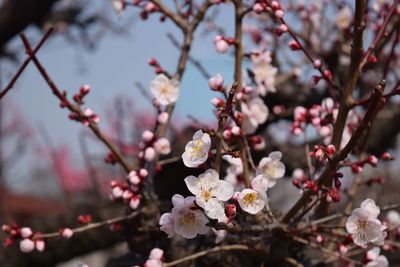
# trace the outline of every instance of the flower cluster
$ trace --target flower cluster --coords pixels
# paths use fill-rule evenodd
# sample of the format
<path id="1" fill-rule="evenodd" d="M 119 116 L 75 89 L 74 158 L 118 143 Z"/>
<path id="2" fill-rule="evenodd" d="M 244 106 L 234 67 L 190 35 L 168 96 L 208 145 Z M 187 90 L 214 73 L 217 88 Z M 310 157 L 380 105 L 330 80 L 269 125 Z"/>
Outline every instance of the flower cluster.
<path id="1" fill-rule="evenodd" d="M 12 247 L 19 239 L 19 247 L 22 252 L 27 253 L 31 252 L 35 249 L 40 252 L 44 251 L 45 247 L 45 243 L 44 239 L 40 237 L 41 233 L 37 233 L 33 232 L 31 228 L 27 227 L 20 227 L 16 224 L 10 225 L 12 226 L 6 225 L 2 225 L 2 231 L 8 235 L 4 241 L 4 245 L 7 247 Z"/>

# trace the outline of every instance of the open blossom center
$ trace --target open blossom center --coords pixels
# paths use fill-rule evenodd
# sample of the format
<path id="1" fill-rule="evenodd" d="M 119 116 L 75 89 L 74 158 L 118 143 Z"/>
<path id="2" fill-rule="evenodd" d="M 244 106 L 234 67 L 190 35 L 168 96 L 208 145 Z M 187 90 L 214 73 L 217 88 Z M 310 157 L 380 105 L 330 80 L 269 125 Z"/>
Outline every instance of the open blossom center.
<path id="1" fill-rule="evenodd" d="M 196 216 L 193 213 L 189 212 L 188 213 L 184 213 L 180 218 L 180 223 L 183 224 L 187 225 L 191 225 L 195 223 Z"/>
<path id="2" fill-rule="evenodd" d="M 201 194 L 202 198 L 206 201 L 210 200 L 212 197 L 213 196 L 211 192 L 209 191 L 211 190 L 203 190 Z"/>
<path id="3" fill-rule="evenodd" d="M 199 157 L 200 157 L 204 154 L 202 150 L 203 144 L 201 140 L 195 140 L 194 143 L 194 147 L 193 145 L 192 150 L 190 154 L 192 158 Z"/>
<path id="4" fill-rule="evenodd" d="M 247 205 L 249 205 L 253 203 L 257 200 L 257 195 L 259 195 L 255 192 L 251 193 L 249 193 L 244 196 L 243 198 L 243 202 Z"/>

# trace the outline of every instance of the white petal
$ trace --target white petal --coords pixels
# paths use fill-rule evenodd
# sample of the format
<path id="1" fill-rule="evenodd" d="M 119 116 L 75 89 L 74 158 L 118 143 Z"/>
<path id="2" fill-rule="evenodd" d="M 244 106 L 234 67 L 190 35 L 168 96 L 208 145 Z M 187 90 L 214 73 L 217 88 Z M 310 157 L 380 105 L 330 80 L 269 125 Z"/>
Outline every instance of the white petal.
<path id="1" fill-rule="evenodd" d="M 175 194 L 172 198 L 172 203 L 174 207 L 178 207 L 184 205 L 184 198 L 183 196 L 179 194 Z"/>
<path id="2" fill-rule="evenodd" d="M 273 161 L 279 161 L 282 157 L 282 153 L 279 151 L 273 151 L 275 152 L 271 152 L 268 157 Z"/>
<path id="3" fill-rule="evenodd" d="M 362 208 L 368 212 L 372 218 L 377 218 L 380 212 L 380 208 L 375 204 L 374 200 L 370 199 L 365 199 L 361 204 L 361 208 Z"/>
<path id="4" fill-rule="evenodd" d="M 217 190 L 214 195 L 218 198 L 217 199 L 224 201 L 228 201 L 233 195 L 233 190 L 234 192 L 233 186 L 229 183 L 225 181 L 220 180 L 219 183 Z"/>
<path id="5" fill-rule="evenodd" d="M 192 194 L 196 195 L 198 194 L 200 190 L 198 188 L 198 183 L 199 179 L 194 176 L 189 176 L 184 179 L 184 180 L 188 189 Z"/>

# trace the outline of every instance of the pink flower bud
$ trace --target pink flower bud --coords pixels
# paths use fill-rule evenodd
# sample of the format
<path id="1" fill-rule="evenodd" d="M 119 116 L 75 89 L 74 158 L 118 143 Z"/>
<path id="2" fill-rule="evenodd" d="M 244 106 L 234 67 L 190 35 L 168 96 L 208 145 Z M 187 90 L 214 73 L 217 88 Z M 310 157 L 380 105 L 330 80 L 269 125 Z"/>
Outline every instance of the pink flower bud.
<path id="1" fill-rule="evenodd" d="M 80 89 L 80 94 L 85 95 L 89 93 L 90 91 L 90 86 L 88 85 L 83 85 Z"/>
<path id="2" fill-rule="evenodd" d="M 139 175 L 144 178 L 145 177 L 149 176 L 148 175 L 148 171 L 145 169 L 143 168 L 139 170 Z"/>
<path id="3" fill-rule="evenodd" d="M 167 123 L 169 118 L 169 114 L 166 112 L 161 112 L 158 116 L 157 121 L 161 124 L 165 124 Z"/>
<path id="4" fill-rule="evenodd" d="M 313 66 L 316 70 L 317 69 L 321 67 L 322 63 L 323 62 L 319 59 L 316 59 L 315 61 L 314 59 Z"/>
<path id="5" fill-rule="evenodd" d="M 33 233 L 32 230 L 28 227 L 24 227 L 22 228 L 21 229 L 21 234 L 22 238 L 27 238 L 31 237 Z"/>
<path id="6" fill-rule="evenodd" d="M 232 204 L 227 204 L 225 207 L 225 213 L 227 217 L 234 217 L 236 214 L 236 205 Z"/>
<path id="7" fill-rule="evenodd" d="M 148 60 L 148 64 L 151 66 L 157 66 L 158 64 L 157 60 L 153 58 L 151 58 Z"/>
<path id="8" fill-rule="evenodd" d="M 90 108 L 86 108 L 83 113 L 84 113 L 85 116 L 88 117 L 92 116 L 94 113 L 92 109 Z"/>
<path id="9" fill-rule="evenodd" d="M 100 121 L 100 117 L 96 114 L 95 114 L 91 116 L 92 121 L 96 124 L 98 124 Z"/>
<path id="10" fill-rule="evenodd" d="M 221 74 L 216 74 L 216 76 L 210 78 L 209 81 L 209 86 L 212 90 L 217 91 L 222 91 L 224 82 L 223 78 Z"/>
<path id="11" fill-rule="evenodd" d="M 341 244 L 339 246 L 339 252 L 340 254 L 344 254 L 347 253 L 348 249 L 345 245 Z"/>
<path id="12" fill-rule="evenodd" d="M 224 130 L 223 133 L 223 138 L 226 140 L 230 140 L 232 138 L 232 134 L 231 130 Z"/>
<path id="13" fill-rule="evenodd" d="M 34 250 L 35 246 L 35 243 L 30 239 L 23 239 L 20 243 L 20 250 L 25 253 L 28 253 Z"/>
<path id="14" fill-rule="evenodd" d="M 226 53 L 228 51 L 229 47 L 228 41 L 227 43 L 224 39 L 222 39 L 215 42 L 216 51 L 219 53 Z"/>
<path id="15" fill-rule="evenodd" d="M 163 258 L 164 252 L 163 250 L 158 248 L 155 248 L 151 250 L 149 257 L 149 259 L 158 260 L 160 260 L 160 262 Z"/>
<path id="16" fill-rule="evenodd" d="M 143 141 L 148 142 L 149 142 L 153 139 L 154 135 L 154 133 L 148 130 L 146 130 L 142 133 L 142 137 Z"/>
<path id="17" fill-rule="evenodd" d="M 133 195 L 133 193 L 129 190 L 125 190 L 122 195 L 122 198 L 128 200 L 129 198 L 130 200 Z"/>
<path id="18" fill-rule="evenodd" d="M 131 171 L 128 176 L 129 180 L 131 184 L 136 185 L 140 183 L 141 182 L 140 178 L 135 171 Z"/>
<path id="19" fill-rule="evenodd" d="M 288 30 L 288 28 L 286 24 L 281 24 L 279 27 L 279 29 L 283 32 L 287 32 Z"/>
<path id="20" fill-rule="evenodd" d="M 299 43 L 297 41 L 293 40 L 288 43 L 288 44 L 291 49 L 291 50 L 296 51 L 301 49 L 301 47 Z"/>
<path id="21" fill-rule="evenodd" d="M 284 16 L 284 12 L 280 9 L 278 10 L 276 10 L 274 14 L 275 14 L 276 17 L 280 19 Z"/>
<path id="22" fill-rule="evenodd" d="M 233 126 L 231 130 L 232 132 L 235 136 L 240 136 L 242 132 L 240 128 L 241 127 L 235 126 L 234 127 Z"/>
<path id="23" fill-rule="evenodd" d="M 333 155 L 336 151 L 335 146 L 331 144 L 327 146 L 326 150 L 329 155 Z"/>
<path id="24" fill-rule="evenodd" d="M 64 228 L 63 230 L 62 228 L 61 235 L 62 237 L 68 239 L 72 237 L 74 233 L 70 228 Z"/>
<path id="25" fill-rule="evenodd" d="M 151 2 L 147 2 L 144 7 L 144 10 L 151 13 L 152 12 L 153 12 L 157 11 L 157 6 L 155 4 Z"/>
<path id="26" fill-rule="evenodd" d="M 35 240 L 35 244 L 36 250 L 40 251 L 38 252 L 43 252 L 45 248 L 45 244 L 44 240 L 38 239 L 40 240 Z"/>
<path id="27" fill-rule="evenodd" d="M 351 168 L 352 172 L 356 174 L 361 172 L 363 168 L 360 166 L 356 164 L 353 164 L 352 166 L 351 164 Z"/>
<path id="28" fill-rule="evenodd" d="M 217 97 L 214 97 L 211 101 L 211 102 L 215 107 L 219 107 L 223 106 L 225 102 L 221 99 Z"/>
<path id="29" fill-rule="evenodd" d="M 114 187 L 112 190 L 112 194 L 114 198 L 118 198 L 122 197 L 123 192 L 121 188 L 118 186 Z"/>
<path id="30" fill-rule="evenodd" d="M 368 158 L 368 162 L 373 166 L 376 166 L 378 162 L 378 160 L 374 155 L 370 155 Z"/>
<path id="31" fill-rule="evenodd" d="M 281 7 L 278 1 L 272 1 L 271 6 L 274 10 L 282 9 L 281 8 Z"/>
<path id="32" fill-rule="evenodd" d="M 130 201 L 129 204 L 129 206 L 133 209 L 137 209 L 137 207 L 138 207 L 140 203 L 140 199 L 136 196 L 133 196 Z"/>
<path id="33" fill-rule="evenodd" d="M 144 152 L 144 157 L 146 161 L 153 161 L 155 157 L 156 153 L 155 149 L 151 147 L 148 147 Z"/>
<path id="34" fill-rule="evenodd" d="M 252 10 L 258 14 L 261 14 L 264 10 L 264 6 L 260 3 L 256 3 L 257 4 L 254 4 L 252 9 L 254 9 Z"/>

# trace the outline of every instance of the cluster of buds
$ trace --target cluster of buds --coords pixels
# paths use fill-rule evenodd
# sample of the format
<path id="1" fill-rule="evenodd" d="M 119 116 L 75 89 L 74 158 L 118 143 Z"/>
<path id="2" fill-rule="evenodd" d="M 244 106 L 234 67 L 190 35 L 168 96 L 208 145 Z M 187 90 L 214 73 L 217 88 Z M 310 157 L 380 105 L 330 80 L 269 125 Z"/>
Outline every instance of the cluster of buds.
<path id="1" fill-rule="evenodd" d="M 365 164 L 371 165 L 373 167 L 377 167 L 378 159 L 378 158 L 373 155 L 370 155 L 365 159 L 351 164 L 351 168 L 352 172 L 356 174 L 361 172 L 362 171 Z"/>
<path id="2" fill-rule="evenodd" d="M 73 100 L 79 105 L 85 104 L 84 103 L 84 98 L 90 91 L 90 87 L 89 85 L 85 85 L 80 88 L 79 93 L 78 93 L 73 96 Z"/>
<path id="3" fill-rule="evenodd" d="M 319 135 L 325 137 L 329 136 L 332 132 L 332 124 L 334 121 L 335 116 L 333 115 L 336 113 L 337 109 L 332 99 L 328 98 L 322 101 L 321 105 L 314 105 L 308 109 L 304 107 L 299 106 L 294 109 L 294 121 L 292 127 L 292 132 L 297 135 L 302 134 L 308 124 L 312 124 L 317 131 Z"/>
<path id="4" fill-rule="evenodd" d="M 100 117 L 96 114 L 94 113 L 92 109 L 88 108 L 86 108 L 83 113 L 83 115 L 79 115 L 76 113 L 70 113 L 69 115 L 69 119 L 74 121 L 81 122 L 86 126 L 89 126 L 90 122 L 91 121 L 96 124 L 98 124 L 100 121 Z"/>
<path id="5" fill-rule="evenodd" d="M 149 130 L 145 130 L 142 134 L 141 150 L 138 155 L 141 160 L 147 161 L 149 162 L 154 160 L 157 153 L 162 155 L 166 155 L 170 153 L 171 149 L 169 140 L 163 137 L 161 138 L 157 138 L 155 134 Z"/>
<path id="6" fill-rule="evenodd" d="M 230 126 L 226 127 L 226 128 L 223 132 L 223 137 L 225 141 L 229 144 L 233 143 L 237 138 L 242 136 L 243 132 L 241 128 L 239 126 L 233 125 L 235 126 Z"/>
<path id="7" fill-rule="evenodd" d="M 122 200 L 123 203 L 129 204 L 129 206 L 133 209 L 137 209 L 140 203 L 140 199 L 139 196 L 132 191 L 128 184 L 124 183 L 120 183 L 113 180 L 110 184 L 112 188 L 112 191 L 110 197 L 113 200 Z M 132 188 L 136 190 L 136 187 Z"/>
<path id="8" fill-rule="evenodd" d="M 155 13 L 159 11 L 158 7 L 153 2 L 149 1 L 144 2 L 144 1 L 139 0 L 135 0 L 134 3 L 134 4 L 138 6 L 142 3 L 143 3 L 142 8 L 142 12 L 141 10 L 140 15 L 141 19 L 146 20 L 147 20 L 150 14 Z M 160 21 L 164 21 L 165 20 L 165 16 L 163 14 L 160 19 Z"/>
<path id="9" fill-rule="evenodd" d="M 264 137 L 263 137 L 259 135 L 255 135 L 248 137 L 248 139 L 249 143 L 253 149 L 257 151 L 262 150 L 264 149 L 266 145 Z"/>
<path id="10" fill-rule="evenodd" d="M 166 72 L 161 66 L 158 61 L 154 58 L 151 58 L 148 60 L 148 64 L 152 67 L 153 67 L 156 74 L 160 74 L 164 73 L 165 74 Z"/>
<path id="11" fill-rule="evenodd" d="M 115 155 L 111 152 L 109 152 L 107 156 L 104 158 L 104 162 L 108 164 L 114 165 L 116 163 L 116 159 Z"/>
<path id="12" fill-rule="evenodd" d="M 312 151 L 308 154 L 311 156 L 316 158 L 317 160 L 322 161 L 326 161 L 330 159 L 336 152 L 336 151 L 335 147 L 331 144 L 326 146 L 320 145 L 315 145 L 314 147 L 314 151 Z"/>
<path id="13" fill-rule="evenodd" d="M 19 240 L 19 246 L 21 251 L 25 253 L 31 252 L 35 249 L 40 252 L 44 251 L 45 247 L 45 243 L 43 238 L 40 238 L 41 233 L 35 233 L 28 227 L 19 227 L 16 223 L 11 225 L 2 225 L 2 231 L 8 235 L 4 241 L 4 246 L 9 247 L 13 246 Z"/>
<path id="14" fill-rule="evenodd" d="M 368 179 L 365 183 L 367 186 L 372 186 L 374 184 L 383 185 L 385 182 L 385 180 L 384 176 L 379 176 L 377 177 L 372 177 Z"/>
<path id="15" fill-rule="evenodd" d="M 228 50 L 230 46 L 235 44 L 235 39 L 231 37 L 229 38 L 225 38 L 221 35 L 217 35 L 214 40 L 215 47 L 217 52 L 220 53 L 226 53 Z"/>
<path id="16" fill-rule="evenodd" d="M 326 198 L 328 202 L 331 201 L 336 202 L 336 203 L 340 201 L 341 197 L 340 190 L 338 188 L 334 187 L 329 190 Z"/>
<path id="17" fill-rule="evenodd" d="M 319 188 L 317 182 L 306 175 L 304 171 L 300 169 L 296 169 L 293 173 L 293 177 L 292 184 L 296 187 L 303 190 L 310 190 L 314 193 L 317 193 Z"/>
<path id="18" fill-rule="evenodd" d="M 222 92 L 224 91 L 224 80 L 221 74 L 217 73 L 219 74 L 217 74 L 209 79 L 209 87 L 212 89 L 210 90 Z"/>

